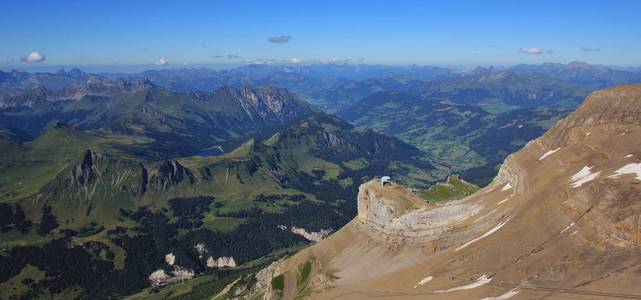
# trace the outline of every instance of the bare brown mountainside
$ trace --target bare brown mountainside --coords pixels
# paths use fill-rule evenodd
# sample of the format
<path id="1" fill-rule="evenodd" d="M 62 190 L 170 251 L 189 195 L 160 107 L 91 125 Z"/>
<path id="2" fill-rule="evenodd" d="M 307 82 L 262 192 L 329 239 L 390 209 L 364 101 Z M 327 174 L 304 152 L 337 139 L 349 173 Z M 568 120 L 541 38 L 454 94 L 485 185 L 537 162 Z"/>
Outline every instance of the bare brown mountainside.
<path id="1" fill-rule="evenodd" d="M 262 295 L 266 298 L 373 299 L 590 299 L 641 299 L 641 85 L 629 85 L 598 91 L 591 94 L 579 109 L 561 121 L 543 136 L 507 158 L 493 183 L 465 199 L 439 204 L 427 204 L 401 186 L 382 186 L 376 180 L 363 184 L 358 195 L 358 216 L 338 232 L 290 258 L 275 263 L 255 276 L 256 283 L 230 289 L 229 294 L 237 296 Z"/>

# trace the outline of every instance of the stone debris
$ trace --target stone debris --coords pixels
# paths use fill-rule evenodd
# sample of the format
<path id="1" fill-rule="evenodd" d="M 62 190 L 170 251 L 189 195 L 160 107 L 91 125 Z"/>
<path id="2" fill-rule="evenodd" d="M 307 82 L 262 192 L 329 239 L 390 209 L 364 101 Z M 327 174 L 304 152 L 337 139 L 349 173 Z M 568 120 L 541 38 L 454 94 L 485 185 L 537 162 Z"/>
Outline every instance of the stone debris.
<path id="1" fill-rule="evenodd" d="M 290 230 L 293 233 L 301 236 L 309 241 L 316 242 L 318 242 L 330 235 L 333 231 L 330 227 L 330 229 L 321 229 L 320 231 L 316 232 L 309 232 L 303 228 L 295 227 L 297 226 L 292 226 Z M 276 227 L 280 230 L 287 231 L 288 227 L 284 225 L 279 225 Z"/>
<path id="2" fill-rule="evenodd" d="M 175 262 L 175 255 L 173 253 L 169 253 L 165 255 L 165 261 L 168 265 L 173 266 Z"/>
<path id="3" fill-rule="evenodd" d="M 203 243 L 196 243 L 198 244 L 194 245 L 194 249 L 195 249 L 199 256 L 199 258 L 202 258 L 203 255 L 208 252 L 207 248 L 206 247 Z"/>
<path id="4" fill-rule="evenodd" d="M 211 255 L 207 260 L 206 264 L 208 268 L 219 268 L 228 267 L 233 268 L 237 266 L 235 261 L 233 257 L 221 257 L 214 259 Z"/>
<path id="5" fill-rule="evenodd" d="M 152 287 L 158 287 L 167 285 L 173 283 L 179 282 L 193 278 L 195 274 L 193 270 L 188 269 L 178 266 L 174 266 L 174 270 L 172 271 L 171 275 L 167 274 L 164 269 L 160 269 L 151 273 L 148 278 Z"/>

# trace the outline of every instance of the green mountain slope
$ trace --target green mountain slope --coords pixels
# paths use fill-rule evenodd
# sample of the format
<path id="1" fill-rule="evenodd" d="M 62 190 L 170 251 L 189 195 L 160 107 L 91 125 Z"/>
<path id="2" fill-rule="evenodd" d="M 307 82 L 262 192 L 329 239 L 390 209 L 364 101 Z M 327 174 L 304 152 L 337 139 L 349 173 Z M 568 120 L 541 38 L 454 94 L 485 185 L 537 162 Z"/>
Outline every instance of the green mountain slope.
<path id="1" fill-rule="evenodd" d="M 456 199 L 461 199 L 472 194 L 480 188 L 473 184 L 467 182 L 456 175 L 452 175 L 448 177 L 446 182 L 440 182 L 431 186 L 426 190 L 421 193 L 421 196 L 428 200 L 431 203 L 436 203 Z"/>
<path id="2" fill-rule="evenodd" d="M 0 282 L 3 296 L 19 295 L 37 297 L 102 297 L 135 293 L 151 285 L 149 276 L 160 269 L 169 276 L 164 283 L 201 275 L 196 282 L 212 292 L 223 282 L 231 280 L 272 260 L 309 243 L 307 239 L 288 230 L 295 227 L 311 232 L 338 229 L 356 214 L 354 199 L 360 183 L 376 175 L 388 174 L 401 182 L 424 185 L 437 180 L 441 170 L 435 168 L 418 149 L 396 139 L 367 130 L 358 129 L 338 118 L 321 113 L 313 113 L 308 117 L 285 128 L 272 135 L 248 141 L 234 151 L 215 157 L 188 157 L 164 160 L 146 159 L 128 151 L 126 144 L 146 143 L 135 136 L 115 135 L 101 131 L 87 132 L 62 124 L 51 128 L 33 142 L 20 144 L 1 155 L 0 172 L 10 175 L 0 177 L 0 230 L 0 261 L 4 267 Z M 237 267 L 227 268 L 211 267 L 213 261 L 221 257 L 233 257 Z M 170 254 L 174 257 L 173 265 L 168 264 L 165 257 Z"/>

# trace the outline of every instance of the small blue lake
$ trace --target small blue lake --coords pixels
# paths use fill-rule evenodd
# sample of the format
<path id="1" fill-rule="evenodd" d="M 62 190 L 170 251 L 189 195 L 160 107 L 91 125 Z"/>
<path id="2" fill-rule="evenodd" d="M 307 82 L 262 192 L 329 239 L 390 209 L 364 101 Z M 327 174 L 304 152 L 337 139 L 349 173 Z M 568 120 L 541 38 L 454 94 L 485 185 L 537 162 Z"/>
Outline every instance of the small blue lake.
<path id="1" fill-rule="evenodd" d="M 205 148 L 199 151 L 196 155 L 199 156 L 205 157 L 216 156 L 220 155 L 224 153 L 223 147 L 219 145 L 215 145 L 207 148 Z"/>

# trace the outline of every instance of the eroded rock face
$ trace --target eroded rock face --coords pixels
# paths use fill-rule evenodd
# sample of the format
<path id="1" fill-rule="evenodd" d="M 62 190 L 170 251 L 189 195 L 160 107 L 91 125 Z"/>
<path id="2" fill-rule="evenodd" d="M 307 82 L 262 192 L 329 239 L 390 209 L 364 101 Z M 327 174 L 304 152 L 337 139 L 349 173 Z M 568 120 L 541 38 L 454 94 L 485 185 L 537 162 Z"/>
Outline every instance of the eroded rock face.
<path id="1" fill-rule="evenodd" d="M 170 284 L 179 282 L 193 278 L 195 274 L 193 270 L 180 267 L 181 266 L 174 266 L 171 275 L 166 273 L 162 268 L 154 272 L 149 275 L 148 279 L 152 287 L 164 286 Z"/>
<path id="2" fill-rule="evenodd" d="M 505 189 L 511 189 L 515 192 L 521 193 L 524 192 L 524 188 L 523 183 L 525 179 L 525 173 L 515 159 L 513 155 L 509 155 L 505 160 L 499 169 L 497 176 L 493 179 L 492 184 L 502 184 L 507 183 L 509 186 Z M 529 144 L 525 146 L 526 148 Z"/>
<path id="3" fill-rule="evenodd" d="M 214 259 L 211 255 L 206 262 L 208 268 L 215 268 L 232 267 L 230 268 L 236 267 L 236 263 L 233 257 L 221 257 Z"/>
<path id="4" fill-rule="evenodd" d="M 414 244 L 420 244 L 440 238 L 449 231 L 450 227 L 477 213 L 481 209 L 481 205 L 453 201 L 441 206 L 428 206 L 424 199 L 420 198 L 404 188 L 399 186 L 381 186 L 376 179 L 360 186 L 358 197 L 358 211 L 357 220 L 367 230 L 366 232 L 374 238 L 392 241 L 397 240 L 405 240 Z"/>
<path id="5" fill-rule="evenodd" d="M 301 109 L 296 96 L 284 89 L 272 88 L 259 88 L 253 89 L 246 87 L 235 88 L 230 86 L 224 86 L 214 91 L 214 96 L 225 101 L 236 102 L 241 106 L 245 114 L 249 116 L 255 116 L 264 121 L 272 121 L 277 120 L 281 122 L 287 122 L 295 119 L 305 114 L 304 110 Z"/>
<path id="6" fill-rule="evenodd" d="M 164 284 L 170 277 L 171 276 L 167 275 L 165 271 L 161 269 L 160 269 L 150 274 L 148 278 L 152 286 L 159 286 Z"/>
<path id="7" fill-rule="evenodd" d="M 287 226 L 283 225 L 278 225 L 277 228 L 284 231 L 288 230 L 295 234 L 299 235 L 312 242 L 318 242 L 324 239 L 330 235 L 334 231 L 331 229 L 322 229 L 316 232 L 312 231 L 307 231 L 306 229 L 292 226 L 290 230 Z"/>
<path id="8" fill-rule="evenodd" d="M 82 162 L 76 168 L 72 170 L 72 184 L 76 186 L 80 186 L 89 184 L 94 182 L 98 176 L 98 172 L 97 168 L 95 164 L 98 157 L 96 153 L 88 149 L 85 153 Z"/>
<path id="9" fill-rule="evenodd" d="M 183 166 L 177 161 L 166 161 L 158 167 L 157 173 L 152 176 L 150 180 L 153 186 L 163 191 L 167 190 L 170 186 L 175 185 L 185 180 L 189 181 L 190 183 L 194 183 L 194 177 L 191 171 Z"/>
<path id="10" fill-rule="evenodd" d="M 175 256 L 173 253 L 169 253 L 165 255 L 165 261 L 168 265 L 173 266 L 175 262 L 176 257 Z"/>

